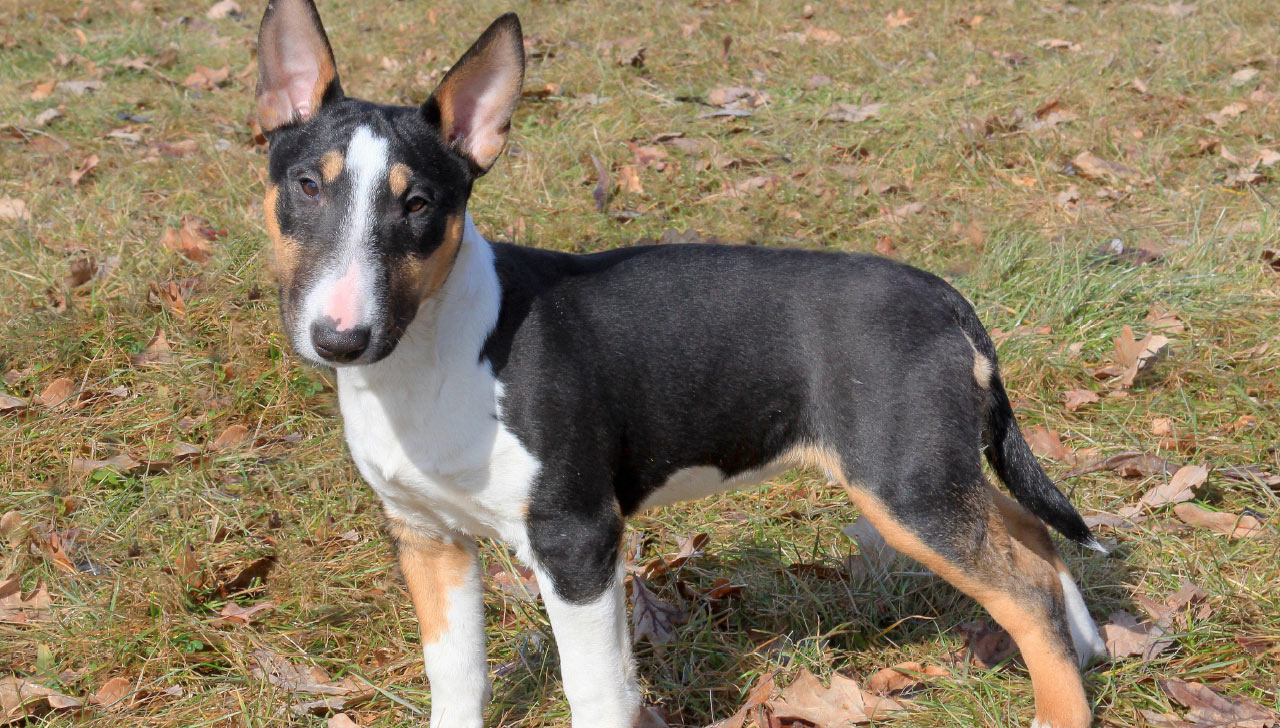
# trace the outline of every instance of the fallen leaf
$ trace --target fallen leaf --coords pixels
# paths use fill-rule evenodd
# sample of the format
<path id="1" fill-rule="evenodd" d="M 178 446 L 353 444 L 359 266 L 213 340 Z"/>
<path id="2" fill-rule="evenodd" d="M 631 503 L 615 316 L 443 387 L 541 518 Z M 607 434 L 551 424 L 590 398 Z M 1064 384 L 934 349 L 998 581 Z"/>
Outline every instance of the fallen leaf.
<path id="1" fill-rule="evenodd" d="M 842 42 L 843 38 L 838 32 L 832 30 L 810 25 L 805 30 L 804 37 L 828 45 Z"/>
<path id="2" fill-rule="evenodd" d="M 1153 328 L 1171 334 L 1178 334 L 1185 333 L 1185 325 L 1177 313 L 1153 306 L 1148 312 L 1145 320 Z"/>
<path id="3" fill-rule="evenodd" d="M 1114 660 L 1142 654 L 1148 647 L 1154 626 L 1149 622 L 1140 622 L 1125 610 L 1119 610 L 1110 614 L 1108 623 L 1103 626 L 1101 630 L 1108 655 Z"/>
<path id="4" fill-rule="evenodd" d="M 1086 405 L 1099 402 L 1100 398 L 1098 394 L 1091 390 L 1069 390 L 1064 393 L 1065 407 L 1068 412 L 1074 412 Z"/>
<path id="5" fill-rule="evenodd" d="M 68 274 L 65 276 L 64 281 L 68 289 L 74 289 L 87 283 L 93 278 L 96 267 L 92 257 L 85 256 L 76 258 L 71 260 L 68 265 Z"/>
<path id="6" fill-rule="evenodd" d="M 923 665 L 919 662 L 909 661 L 879 670 L 867 680 L 867 690 L 880 695 L 895 695 L 910 692 L 929 678 L 949 676 L 951 671 L 944 667 L 932 665 Z"/>
<path id="7" fill-rule="evenodd" d="M 132 681 L 126 678 L 116 676 L 108 680 L 92 695 L 88 699 L 89 704 L 111 709 L 121 709 L 126 707 L 122 702 L 131 691 Z"/>
<path id="8" fill-rule="evenodd" d="M 877 116 L 886 105 L 885 103 L 872 103 L 861 105 L 857 105 L 845 103 L 836 103 L 829 108 L 822 118 L 827 121 L 855 123 L 861 122 Z"/>
<path id="9" fill-rule="evenodd" d="M 77 186 L 83 178 L 87 175 L 99 164 L 100 160 L 96 154 L 91 154 L 81 162 L 78 168 L 72 171 L 67 175 L 72 187 Z"/>
<path id="10" fill-rule="evenodd" d="M 760 676 L 748 694 L 743 704 L 733 716 L 714 723 L 707 728 L 743 728 L 748 717 L 751 713 L 765 704 L 772 695 L 775 688 L 775 682 L 776 670 Z"/>
<path id="11" fill-rule="evenodd" d="M 51 96 L 57 86 L 57 80 L 37 83 L 29 97 L 30 100 L 35 101 L 42 100 Z"/>
<path id="12" fill-rule="evenodd" d="M 234 0 L 221 0 L 211 6 L 206 12 L 206 18 L 213 20 L 222 19 L 232 16 L 239 16 L 242 12 L 240 5 Z"/>
<path id="13" fill-rule="evenodd" d="M 209 445 L 210 449 L 216 451 L 224 451 L 238 448 L 247 443 L 250 439 L 250 431 L 246 426 L 239 424 L 235 424 L 227 427 L 215 438 L 214 442 Z"/>
<path id="14" fill-rule="evenodd" d="M 1175 515 L 1185 523 L 1194 526 L 1206 527 L 1233 538 L 1247 538 L 1262 535 L 1265 526 L 1259 519 L 1246 513 L 1238 515 L 1227 512 L 1211 511 L 1190 503 L 1182 503 L 1174 507 Z"/>
<path id="15" fill-rule="evenodd" d="M 72 379 L 63 377 L 54 380 L 39 394 L 34 397 L 34 404 L 46 407 L 55 407 L 64 404 L 74 395 L 75 385 Z"/>
<path id="16" fill-rule="evenodd" d="M 10 220 L 29 221 L 31 217 L 26 204 L 24 200 L 18 198 L 0 197 L 0 219 Z"/>
<path id="17" fill-rule="evenodd" d="M 966 661 L 971 661 L 979 667 L 989 669 L 1007 660 L 1018 652 L 1018 647 L 1011 637 L 1005 630 L 986 621 L 975 621 L 960 625 L 959 629 L 965 638 L 965 644 L 961 650 L 962 660 L 967 655 Z"/>
<path id="18" fill-rule="evenodd" d="M 885 16 L 885 20 L 887 27 L 891 30 L 908 25 L 916 19 L 917 13 L 909 13 L 900 7 L 895 11 L 890 13 Z"/>
<path id="19" fill-rule="evenodd" d="M 527 567 L 516 565 L 514 573 L 496 564 L 490 567 L 491 583 L 500 591 L 522 601 L 534 602 L 538 600 L 540 595 L 540 587 L 533 571 Z"/>
<path id="20" fill-rule="evenodd" d="M 1024 436 L 1034 453 L 1038 456 L 1064 462 L 1071 462 L 1074 458 L 1074 451 L 1062 444 L 1058 432 L 1040 424 L 1025 431 Z"/>
<path id="21" fill-rule="evenodd" d="M 1209 470 L 1206 466 L 1187 465 L 1180 468 L 1168 482 L 1152 488 L 1145 493 L 1138 502 L 1138 506 L 1145 506 L 1149 508 L 1157 508 L 1165 505 L 1179 503 L 1192 499 L 1195 495 L 1194 490 L 1205 482 Z"/>
<path id="22" fill-rule="evenodd" d="M 87 474 L 103 469 L 114 470 L 126 474 L 130 474 L 146 469 L 146 465 L 136 460 L 124 452 L 106 459 L 99 460 L 77 457 L 72 459 L 70 467 L 73 472 Z"/>
<path id="23" fill-rule="evenodd" d="M 1081 176 L 1093 180 L 1109 180 L 1115 183 L 1140 180 L 1140 174 L 1135 170 L 1125 165 L 1100 158 L 1089 150 L 1078 153 L 1072 160 L 1072 164 Z"/>
<path id="24" fill-rule="evenodd" d="M 57 85 L 58 90 L 66 91 L 74 95 L 81 95 L 106 88 L 106 83 L 98 80 L 84 80 L 80 81 L 60 81 Z"/>
<path id="25" fill-rule="evenodd" d="M 722 87 L 713 89 L 707 93 L 707 102 L 716 106 L 736 108 L 755 108 L 771 101 L 769 95 L 754 88 L 746 87 Z"/>
<path id="26" fill-rule="evenodd" d="M 20 624 L 49 619 L 52 601 L 43 581 L 37 583 L 36 587 L 25 598 L 21 592 L 19 574 L 13 574 L 0 581 L 0 622 Z"/>
<path id="27" fill-rule="evenodd" d="M 1048 50 L 1066 50 L 1074 52 L 1081 50 L 1081 44 L 1061 39 L 1052 38 L 1050 39 L 1044 39 L 1036 42 L 1037 47 Z"/>
<path id="28" fill-rule="evenodd" d="M 786 721 L 805 721 L 824 728 L 837 728 L 851 724 L 864 724 L 885 719 L 894 713 L 906 710 L 903 706 L 892 699 L 873 695 L 865 691 L 853 680 L 837 673 L 832 676 L 830 687 L 824 687 L 816 676 L 804 668 L 800 674 L 783 692 L 780 698 L 769 701 L 767 705 L 777 718 Z"/>
<path id="29" fill-rule="evenodd" d="M 688 561 L 703 554 L 703 547 L 710 541 L 710 533 L 700 532 L 688 537 L 677 537 L 678 548 L 676 553 L 658 557 L 652 560 L 639 568 L 639 572 L 645 579 L 652 580 L 682 566 Z"/>
<path id="30" fill-rule="evenodd" d="M 1163 253 L 1143 247 L 1136 247 L 1126 246 L 1119 238 L 1114 238 L 1096 247 L 1094 253 L 1105 258 L 1110 262 L 1131 264 L 1135 266 L 1139 266 L 1160 261 L 1163 257 Z M 1077 190 L 1075 200 L 1080 200 Z"/>
<path id="31" fill-rule="evenodd" d="M 213 235 L 212 231 L 204 224 L 193 218 L 185 218 L 180 228 L 167 228 L 162 236 L 161 243 L 165 248 L 178 253 L 190 260 L 197 263 L 203 263 L 212 256 L 212 250 L 209 243 Z"/>
<path id="32" fill-rule="evenodd" d="M 673 638 L 676 626 L 683 623 L 686 618 L 684 611 L 677 606 L 659 599 L 646 585 L 643 579 L 637 576 L 633 576 L 630 583 L 633 608 L 632 615 L 632 642 L 637 643 L 646 637 L 658 650 Z"/>
<path id="33" fill-rule="evenodd" d="M 250 624 L 254 615 L 258 613 L 275 607 L 275 603 L 268 601 L 262 601 L 245 608 L 234 602 L 229 602 L 219 611 L 219 616 L 232 623 L 244 625 Z"/>
<path id="34" fill-rule="evenodd" d="M 277 556 L 273 554 L 268 554 L 252 561 L 213 589 L 213 593 L 222 598 L 229 598 L 252 591 L 256 586 L 260 586 L 265 582 L 268 575 L 275 566 L 277 561 Z"/>
<path id="35" fill-rule="evenodd" d="M 161 327 L 157 326 L 153 335 L 142 351 L 131 357 L 131 363 L 135 366 L 145 366 L 157 364 L 166 364 L 172 362 L 174 357 L 165 332 Z"/>
<path id="36" fill-rule="evenodd" d="M 13 675 L 0 676 L 0 721 L 5 725 L 26 723 L 28 718 L 36 718 L 50 711 L 64 711 L 79 708 L 83 705 L 81 701 L 39 684 Z"/>
<path id="37" fill-rule="evenodd" d="M 625 194 L 644 194 L 644 189 L 640 180 L 637 168 L 633 165 L 623 165 L 618 168 L 618 180 L 617 178 L 618 189 Z"/>
<path id="38" fill-rule="evenodd" d="M 1237 101 L 1225 106 L 1217 112 L 1205 114 L 1204 118 L 1217 126 L 1222 127 L 1228 125 L 1232 119 L 1239 116 L 1251 107 L 1246 101 Z"/>
<path id="39" fill-rule="evenodd" d="M 353 720 L 345 713 L 337 713 L 328 717 L 326 724 L 326 728 L 363 728 Z"/>
<path id="40" fill-rule="evenodd" d="M 183 81 L 182 85 L 193 90 L 200 90 L 211 91 L 226 82 L 229 76 L 229 66 L 224 66 L 219 69 L 213 69 L 197 64 L 195 70 Z"/>
<path id="41" fill-rule="evenodd" d="M 1230 78 L 1230 85 L 1237 87 L 1245 85 L 1255 78 L 1260 72 L 1257 68 L 1247 67 L 1238 70 L 1233 73 Z"/>
<path id="42" fill-rule="evenodd" d="M 1186 719 L 1203 726 L 1218 726 L 1224 728 L 1272 728 L 1280 723 L 1280 715 L 1247 699 L 1223 696 L 1202 683 L 1187 682 L 1176 679 L 1159 680 L 1160 685 L 1171 698 L 1188 709 Z"/>

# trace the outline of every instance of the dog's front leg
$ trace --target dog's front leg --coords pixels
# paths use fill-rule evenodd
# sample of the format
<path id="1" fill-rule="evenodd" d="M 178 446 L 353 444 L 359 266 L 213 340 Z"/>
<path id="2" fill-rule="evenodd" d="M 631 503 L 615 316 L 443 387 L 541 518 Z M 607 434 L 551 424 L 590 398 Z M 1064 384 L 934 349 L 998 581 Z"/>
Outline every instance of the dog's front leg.
<path id="1" fill-rule="evenodd" d="M 604 520 L 568 523 L 559 518 L 535 524 L 530 528 L 536 560 L 533 566 L 549 616 L 560 657 L 562 680 L 572 715 L 572 728 L 633 728 L 640 713 L 640 692 L 636 682 L 628 634 L 624 587 L 617 546 L 622 526 L 615 513 L 606 512 Z"/>
<path id="2" fill-rule="evenodd" d="M 393 526 L 391 530 L 397 546 L 399 562 L 418 617 L 431 700 L 430 728 L 482 728 L 483 714 L 491 694 L 485 650 L 481 573 L 475 541 L 469 537 L 453 536 L 428 537 Z"/>

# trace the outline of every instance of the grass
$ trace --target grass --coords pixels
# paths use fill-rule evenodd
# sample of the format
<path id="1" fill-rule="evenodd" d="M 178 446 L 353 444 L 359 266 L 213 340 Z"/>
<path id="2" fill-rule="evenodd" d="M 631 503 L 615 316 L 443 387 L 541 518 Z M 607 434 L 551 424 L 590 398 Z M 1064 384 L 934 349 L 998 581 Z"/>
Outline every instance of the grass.
<path id="1" fill-rule="evenodd" d="M 1280 278 L 1259 260 L 1280 232 L 1271 167 L 1254 186 L 1227 185 L 1238 165 L 1203 147 L 1209 139 L 1240 158 L 1277 146 L 1280 104 L 1264 95 L 1280 86 L 1275 8 L 1258 0 L 1197 4 L 1189 15 L 1135 3 L 922 3 L 912 24 L 889 30 L 884 19 L 897 3 L 812 2 L 738 2 L 716 4 L 494 3 L 321 3 L 347 92 L 385 102 L 416 103 L 494 15 L 519 10 L 533 51 L 526 89 L 559 88 L 518 110 L 510 153 L 478 184 L 471 212 L 489 236 L 561 250 L 593 251 L 691 229 L 729 241 L 861 251 L 891 246 L 895 257 L 949 277 L 1001 337 L 1002 368 L 1024 426 L 1049 425 L 1073 448 L 1158 451 L 1152 420 L 1167 416 L 1189 440 L 1177 461 L 1279 468 Z M 89 709 L 73 720 L 87 725 L 210 726 L 322 725 L 289 713 L 291 695 L 249 677 L 250 652 L 258 647 L 374 683 L 378 695 L 349 712 L 364 725 L 418 726 L 428 705 L 413 614 L 376 527 L 376 504 L 343 453 L 329 377 L 294 361 L 279 334 L 264 255 L 260 197 L 265 156 L 249 133 L 257 4 L 238 17 L 208 21 L 202 3 L 33 1 L 7 9 L 0 31 L 0 196 L 24 199 L 30 221 L 0 220 L 0 363 L 7 393 L 28 401 L 60 376 L 74 381 L 80 404 L 0 414 L 0 512 L 18 511 L 33 533 L 12 546 L 0 542 L 0 577 L 17 572 L 25 590 L 47 583 L 54 604 L 50 621 L 0 625 L 0 675 L 17 674 L 83 698 L 113 677 L 184 691 L 123 710 Z M 678 580 L 701 589 L 723 576 L 746 588 L 728 610 L 694 611 L 666 650 L 637 649 L 646 692 L 677 725 L 703 726 L 731 713 L 759 674 L 778 668 L 783 683 L 801 668 L 859 676 L 906 659 L 938 663 L 962 643 L 956 626 L 983 615 L 974 604 L 934 579 L 905 573 L 872 583 L 786 571 L 790 563 L 839 562 L 856 549 L 838 530 L 856 514 L 812 473 L 791 473 L 767 488 L 657 511 L 636 519 L 646 557 L 674 550 L 677 536 L 710 532 L 709 554 L 682 567 Z M 1156 681 L 1181 676 L 1275 707 L 1280 569 L 1274 527 L 1260 538 L 1231 540 L 1161 513 L 1138 530 L 1115 535 L 1110 558 L 1064 549 L 1098 620 L 1146 595 L 1161 598 L 1188 578 L 1209 592 L 1210 616 L 1192 622 L 1163 657 L 1095 665 L 1086 678 L 1102 726 L 1149 726 L 1140 710 L 1175 711 Z M 491 592 L 486 601 L 496 693 L 491 723 L 522 726 L 567 725 L 548 625 L 540 606 Z M 1002 726 L 1031 720 L 1030 684 L 1018 666 L 985 673 L 963 669 L 926 692 L 900 726 Z M 1145 334 L 1151 306 L 1176 311 L 1186 326 L 1151 379 L 1124 395 L 1066 413 L 1062 391 L 1107 388 L 1091 377 L 1125 324 Z M 594 156 L 614 172 L 636 163 L 626 143 L 678 131 L 703 145 L 695 154 L 669 147 L 666 169 L 639 169 L 643 192 L 614 190 L 605 215 L 593 207 Z M 225 598 L 203 594 L 264 554 L 278 564 L 237 601 L 276 603 L 246 627 L 215 622 Z M 1064 482 L 1083 508 L 1113 511 L 1154 483 L 1099 472 Z M 1277 493 L 1212 474 L 1196 499 L 1221 510 L 1276 515 Z M 196 265 L 161 246 L 162 232 L 194 217 L 219 230 L 210 260 Z M 743 119 L 699 119 L 709 89 L 742 85 L 764 90 L 771 100 Z M 75 458 L 169 460 L 176 442 L 196 443 L 206 455 L 150 474 L 74 469 Z M 1101 260 L 1092 251 L 1111 239 L 1164 252 L 1161 263 L 1138 266 Z M 198 278 L 182 316 L 149 300 L 149 283 Z M 79 257 L 120 258 L 110 274 L 68 291 L 68 265 Z M 1074 159 L 1085 150 L 1133 170 L 1130 179 L 1086 179 Z M 845 124 L 821 121 L 832 102 L 886 104 L 873 119 Z M 100 90 L 31 100 L 38 83 L 100 79 Z M 159 326 L 169 337 L 172 362 L 133 366 Z M 199 66 L 230 70 L 223 87 L 194 91 L 180 83 Z M 252 446 L 215 452 L 208 446 L 231 424 L 249 428 Z M 72 574 L 36 547 L 52 531 L 67 541 Z M 1053 98 L 1076 119 L 1037 130 L 1035 111 Z M 155 74 L 112 64 L 124 56 L 169 59 Z M 1251 108 L 1219 125 L 1204 116 L 1240 100 Z M 1236 637 L 1271 639 L 1271 651 L 1251 656 Z M 77 186 L 67 178 L 92 153 L 101 161 Z M 158 151 L 157 143 L 195 141 L 186 157 Z M 638 45 L 647 47 L 642 68 L 616 63 Z M 724 191 L 756 176 L 769 180 L 738 197 Z M 681 601 L 675 579 L 654 585 L 660 597 Z M 921 210 L 894 222 L 884 215 L 915 201 Z M 1078 42 L 1079 50 L 1040 48 L 1040 39 Z M 64 115 L 45 127 L 35 117 L 54 106 Z M 74 718 L 57 713 L 34 724 L 66 725 Z M 486 544 L 490 564 L 509 557 Z"/>

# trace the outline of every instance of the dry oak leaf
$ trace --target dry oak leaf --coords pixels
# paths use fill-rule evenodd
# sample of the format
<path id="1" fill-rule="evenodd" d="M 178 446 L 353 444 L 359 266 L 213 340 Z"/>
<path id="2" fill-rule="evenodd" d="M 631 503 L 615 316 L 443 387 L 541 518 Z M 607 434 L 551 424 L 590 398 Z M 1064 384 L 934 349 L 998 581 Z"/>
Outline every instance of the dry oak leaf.
<path id="1" fill-rule="evenodd" d="M 13 675 L 0 676 L 0 725 L 26 724 L 28 718 L 34 718 L 50 711 L 61 711 L 79 708 L 83 705 L 81 701 L 44 686 Z"/>
<path id="2" fill-rule="evenodd" d="M 1227 512 L 1211 511 L 1190 503 L 1182 503 L 1174 507 L 1175 516 L 1189 525 L 1206 527 L 1233 538 L 1247 538 L 1261 535 L 1264 529 L 1263 521 L 1247 513 L 1238 515 Z"/>
<path id="3" fill-rule="evenodd" d="M 659 649 L 673 638 L 676 626 L 687 620 L 684 611 L 679 607 L 659 599 L 646 585 L 642 578 L 635 576 L 631 578 L 633 611 L 632 616 L 633 644 L 647 637 L 654 646 Z"/>
<path id="4" fill-rule="evenodd" d="M 77 457 L 73 458 L 70 466 L 73 472 L 87 474 L 102 469 L 114 469 L 126 474 L 134 473 L 140 469 L 145 469 L 146 465 L 134 459 L 127 454 L 121 453 L 106 459 L 98 460 Z"/>
<path id="5" fill-rule="evenodd" d="M 838 674 L 832 676 L 830 687 L 824 687 L 816 676 L 805 668 L 800 674 L 783 692 L 780 698 L 769 701 L 767 705 L 778 719 L 795 721 L 800 720 L 813 724 L 819 728 L 842 728 L 849 725 L 861 725 L 884 719 L 895 713 L 905 710 L 904 706 L 890 698 L 880 697 L 862 690 L 856 681 Z"/>
<path id="6" fill-rule="evenodd" d="M 37 583 L 36 588 L 25 597 L 22 596 L 19 576 L 14 574 L 0 581 L 0 622 L 21 624 L 33 621 L 45 620 L 50 616 L 51 598 L 42 581 Z"/>
<path id="7" fill-rule="evenodd" d="M 885 16 L 885 20 L 887 27 L 891 30 L 908 25 L 916 19 L 917 13 L 909 13 L 900 7 L 895 11 L 890 13 Z"/>
<path id="8" fill-rule="evenodd" d="M 618 174 L 617 185 L 620 192 L 632 194 L 644 194 L 644 189 L 640 179 L 637 167 L 633 165 L 622 165 L 618 170 Z"/>
<path id="9" fill-rule="evenodd" d="M 1205 482 L 1208 472 L 1208 467 L 1199 465 L 1187 465 L 1178 469 L 1168 482 L 1154 487 L 1147 491 L 1139 500 L 1138 505 L 1150 508 L 1156 508 L 1170 504 L 1182 503 L 1193 498 L 1195 489 Z"/>
<path id="10" fill-rule="evenodd" d="M 30 220 L 30 214 L 24 200 L 18 198 L 0 197 L 0 219 L 9 220 L 27 221 Z"/>
<path id="11" fill-rule="evenodd" d="M 754 108 L 769 102 L 770 98 L 768 94 L 751 87 L 721 87 L 710 90 L 707 95 L 707 102 L 716 106 L 738 108 Z"/>
<path id="12" fill-rule="evenodd" d="M 993 668 L 1019 652 L 1018 647 L 1006 630 L 983 620 L 965 623 L 958 627 L 965 638 L 965 644 L 957 653 L 958 659 L 970 661 L 982 668 L 987 669 Z"/>
<path id="13" fill-rule="evenodd" d="M 361 728 L 361 726 L 350 718 L 346 713 L 337 713 L 328 717 L 326 724 L 326 728 Z"/>
<path id="14" fill-rule="evenodd" d="M 156 364 L 166 364 L 172 362 L 174 357 L 165 331 L 158 325 L 153 335 L 142 351 L 131 357 L 131 363 L 135 366 L 144 366 Z"/>
<path id="15" fill-rule="evenodd" d="M 1098 394 L 1091 390 L 1069 390 L 1064 393 L 1065 407 L 1068 412 L 1074 412 L 1086 405 L 1099 402 L 1100 398 Z"/>
<path id="16" fill-rule="evenodd" d="M 39 394 L 33 400 L 35 404 L 47 407 L 54 407 L 64 404 L 74 395 L 75 385 L 71 379 L 63 377 L 54 380 Z"/>
<path id="17" fill-rule="evenodd" d="M 238 448 L 246 444 L 250 439 L 250 431 L 245 425 L 235 424 L 229 426 L 222 431 L 209 446 L 210 449 L 216 451 L 225 451 Z"/>
<path id="18" fill-rule="evenodd" d="M 1150 372 L 1167 351 L 1171 339 L 1161 334 L 1149 334 L 1142 341 L 1137 341 L 1131 326 L 1125 325 L 1122 329 L 1121 335 L 1114 341 L 1115 357 L 1118 366 L 1123 368 L 1116 376 L 1118 385 L 1123 388 L 1131 387 L 1140 375 Z M 1095 374 L 1112 374 L 1114 368 L 1109 367 L 1098 370 Z"/>
<path id="19" fill-rule="evenodd" d="M 226 82 L 229 76 L 229 66 L 225 66 L 219 69 L 213 69 L 197 64 L 195 69 L 181 84 L 193 90 L 212 90 Z"/>
<path id="20" fill-rule="evenodd" d="M 1234 118 L 1242 114 L 1250 108 L 1249 102 L 1241 101 L 1237 101 L 1225 106 L 1217 112 L 1205 114 L 1205 118 L 1217 126 L 1221 127 L 1225 126 Z"/>
<path id="21" fill-rule="evenodd" d="M 1136 170 L 1125 165 L 1100 158 L 1089 150 L 1078 153 L 1071 161 L 1073 165 L 1081 176 L 1093 180 L 1109 180 L 1114 183 L 1138 181 L 1141 176 Z"/>
<path id="22" fill-rule="evenodd" d="M 206 13 L 207 18 L 213 20 L 226 18 L 230 16 L 240 15 L 242 12 L 240 5 L 234 0 L 221 0 L 211 6 Z"/>
<path id="23" fill-rule="evenodd" d="M 1107 652 L 1112 659 L 1119 659 L 1144 654 L 1150 644 L 1153 631 L 1159 629 L 1149 622 L 1140 622 L 1132 615 L 1125 610 L 1119 610 L 1110 614 L 1108 623 L 1103 626 L 1101 630 Z"/>
<path id="24" fill-rule="evenodd" d="M 121 709 L 127 706 L 122 702 L 131 692 L 132 681 L 122 677 L 113 677 L 105 682 L 88 700 L 89 704 L 111 709 Z"/>
<path id="25" fill-rule="evenodd" d="M 843 103 L 834 103 L 823 116 L 823 120 L 828 121 L 855 123 L 861 122 L 877 116 L 886 105 L 885 103 L 873 103 L 858 105 Z"/>
<path id="26" fill-rule="evenodd" d="M 1187 682 L 1175 679 L 1158 681 L 1161 686 L 1172 699 L 1189 709 L 1185 717 L 1194 726 L 1213 726 L 1217 728 L 1273 728 L 1280 725 L 1280 714 L 1246 699 L 1223 696 L 1202 683 Z"/>
<path id="27" fill-rule="evenodd" d="M 1061 443 L 1058 431 L 1047 428 L 1042 425 L 1038 425 L 1025 431 L 1025 438 L 1032 450 L 1037 456 L 1044 457 L 1063 462 L 1072 462 L 1075 458 L 1075 452 Z"/>
<path id="28" fill-rule="evenodd" d="M 901 694 L 912 690 L 930 678 L 949 676 L 951 671 L 943 666 L 926 665 L 913 661 L 908 661 L 881 670 L 872 675 L 867 682 L 867 687 L 871 692 L 882 695 L 890 695 Z"/>
<path id="29" fill-rule="evenodd" d="M 654 579 L 678 568 L 691 559 L 700 556 L 704 553 L 702 549 L 710 541 L 710 533 L 700 532 L 688 537 L 677 537 L 678 547 L 676 553 L 658 557 L 640 567 L 638 571 L 646 579 Z"/>
<path id="30" fill-rule="evenodd" d="M 163 234 L 161 240 L 162 245 L 166 248 L 182 255 L 193 262 L 202 263 L 209 259 L 212 255 L 212 250 L 209 244 L 213 234 L 209 228 L 196 219 L 186 218 L 179 228 L 167 228 Z"/>
<path id="31" fill-rule="evenodd" d="M 1036 42 L 1037 47 L 1048 50 L 1066 50 L 1074 52 L 1081 50 L 1081 45 L 1078 43 L 1056 38 L 1044 39 Z"/>
<path id="32" fill-rule="evenodd" d="M 96 154 L 91 154 L 81 162 L 78 168 L 72 171 L 67 175 L 72 187 L 77 186 L 83 178 L 87 175 L 99 164 L 100 160 Z"/>
<path id="33" fill-rule="evenodd" d="M 246 625 L 250 624 L 254 616 L 258 613 L 276 607 L 272 601 L 262 601 L 245 608 L 234 602 L 228 602 L 219 613 L 220 617 L 231 623 Z"/>
<path id="34" fill-rule="evenodd" d="M 707 728 L 743 728 L 749 715 L 765 704 L 774 692 L 776 671 L 773 671 L 760 676 L 752 688 L 743 704 L 734 715 L 713 724 Z"/>

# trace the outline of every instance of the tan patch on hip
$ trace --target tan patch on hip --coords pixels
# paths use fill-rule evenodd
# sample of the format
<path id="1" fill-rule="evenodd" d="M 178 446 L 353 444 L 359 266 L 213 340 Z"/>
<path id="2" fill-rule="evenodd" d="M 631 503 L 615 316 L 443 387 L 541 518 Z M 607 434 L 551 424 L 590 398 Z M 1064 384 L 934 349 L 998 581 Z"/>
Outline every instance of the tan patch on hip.
<path id="1" fill-rule="evenodd" d="M 332 183 L 341 173 L 344 167 L 345 160 L 343 155 L 338 150 L 330 150 L 323 155 L 320 160 L 320 169 L 323 181 L 326 183 Z"/>
<path id="2" fill-rule="evenodd" d="M 842 483 L 846 481 L 841 460 L 834 451 L 821 445 L 803 444 L 794 447 L 785 453 L 780 460 L 800 466 L 807 466 L 821 468 L 830 478 Z"/>
<path id="3" fill-rule="evenodd" d="M 412 180 L 412 173 L 409 167 L 402 163 L 397 162 L 392 165 L 388 174 L 388 183 L 391 191 L 394 196 L 398 197 L 404 194 Z"/>
<path id="4" fill-rule="evenodd" d="M 415 531 L 402 522 L 388 519 L 388 531 L 397 544 L 399 564 L 416 612 L 423 646 L 434 644 L 449 629 L 449 611 L 451 604 L 450 594 L 464 582 L 475 564 L 476 556 L 471 545 L 451 540 L 431 537 Z"/>

